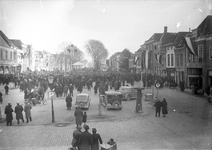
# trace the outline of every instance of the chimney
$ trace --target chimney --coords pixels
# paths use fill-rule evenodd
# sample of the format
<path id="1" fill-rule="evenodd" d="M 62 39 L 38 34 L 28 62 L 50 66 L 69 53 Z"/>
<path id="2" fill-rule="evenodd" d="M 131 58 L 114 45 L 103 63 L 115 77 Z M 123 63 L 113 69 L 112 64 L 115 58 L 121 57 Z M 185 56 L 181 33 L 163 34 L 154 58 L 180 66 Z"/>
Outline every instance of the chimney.
<path id="1" fill-rule="evenodd" d="M 189 32 L 191 32 L 191 28 L 189 28 Z"/>
<path id="2" fill-rule="evenodd" d="M 164 33 L 167 33 L 167 29 L 168 29 L 166 25 L 164 28 Z"/>

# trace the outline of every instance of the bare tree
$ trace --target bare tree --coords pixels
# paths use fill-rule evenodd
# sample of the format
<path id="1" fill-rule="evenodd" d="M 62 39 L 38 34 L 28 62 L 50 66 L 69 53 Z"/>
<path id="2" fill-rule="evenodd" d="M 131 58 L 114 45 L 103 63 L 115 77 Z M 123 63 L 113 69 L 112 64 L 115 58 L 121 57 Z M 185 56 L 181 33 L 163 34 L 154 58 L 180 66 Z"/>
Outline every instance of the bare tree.
<path id="1" fill-rule="evenodd" d="M 57 63 L 59 63 L 61 67 L 61 71 L 62 69 L 63 63 L 65 66 L 65 73 L 67 70 L 68 65 L 71 69 L 74 62 L 75 64 L 75 62 L 83 60 L 83 55 L 84 55 L 82 51 L 77 47 L 70 42 L 63 42 L 57 47 L 59 47 L 57 55 Z"/>
<path id="2" fill-rule="evenodd" d="M 85 47 L 88 53 L 91 57 L 94 63 L 94 67 L 96 70 L 100 70 L 100 67 L 102 63 L 103 62 L 105 61 L 108 55 L 108 50 L 104 47 L 103 43 L 97 40 L 88 40 L 85 45 Z"/>

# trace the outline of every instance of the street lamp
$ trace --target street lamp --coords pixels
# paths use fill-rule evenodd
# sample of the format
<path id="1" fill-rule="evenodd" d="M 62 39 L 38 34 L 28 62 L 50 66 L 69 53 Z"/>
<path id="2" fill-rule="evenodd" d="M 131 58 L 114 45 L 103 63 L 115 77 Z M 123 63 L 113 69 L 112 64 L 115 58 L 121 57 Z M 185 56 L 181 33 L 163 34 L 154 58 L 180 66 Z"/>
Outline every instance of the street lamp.
<path id="1" fill-rule="evenodd" d="M 54 94 L 53 87 L 53 80 L 54 78 L 51 74 L 48 78 L 48 79 L 50 86 L 51 91 L 50 91 L 49 95 L 51 99 L 51 104 L 52 108 L 51 112 L 52 110 L 52 123 L 56 122 L 55 121 L 54 116 L 54 111 L 53 98 Z"/>

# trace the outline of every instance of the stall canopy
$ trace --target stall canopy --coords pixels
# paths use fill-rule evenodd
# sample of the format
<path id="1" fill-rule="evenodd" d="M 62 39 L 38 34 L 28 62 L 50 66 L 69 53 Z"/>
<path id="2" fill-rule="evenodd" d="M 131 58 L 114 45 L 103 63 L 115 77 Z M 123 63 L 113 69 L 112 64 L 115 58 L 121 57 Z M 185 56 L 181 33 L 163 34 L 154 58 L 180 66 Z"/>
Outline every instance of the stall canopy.
<path id="1" fill-rule="evenodd" d="M 77 62 L 72 65 L 74 66 L 83 66 L 84 64 L 80 62 Z"/>

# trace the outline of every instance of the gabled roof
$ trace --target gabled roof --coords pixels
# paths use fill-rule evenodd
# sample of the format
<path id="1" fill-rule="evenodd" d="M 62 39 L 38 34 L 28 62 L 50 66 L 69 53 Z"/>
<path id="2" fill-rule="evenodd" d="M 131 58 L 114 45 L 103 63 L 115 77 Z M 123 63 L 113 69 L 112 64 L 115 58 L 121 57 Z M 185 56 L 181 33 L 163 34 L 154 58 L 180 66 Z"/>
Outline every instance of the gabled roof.
<path id="1" fill-rule="evenodd" d="M 179 48 L 184 46 L 184 37 L 189 34 L 191 34 L 191 32 L 178 32 L 174 40 L 175 47 Z"/>
<path id="2" fill-rule="evenodd" d="M 15 47 L 15 46 L 4 33 L 0 30 L 0 35 L 2 38 L 7 44 L 11 49 L 11 47 Z"/>
<path id="3" fill-rule="evenodd" d="M 171 33 L 167 32 L 169 33 L 165 33 L 159 38 L 161 39 L 157 40 L 162 42 L 162 45 L 165 45 L 169 43 L 173 43 L 176 35 L 178 33 Z"/>
<path id="4" fill-rule="evenodd" d="M 200 36 L 204 36 L 212 34 L 212 16 L 210 15 L 206 17 L 197 28 L 199 30 L 199 34 Z"/>
<path id="5" fill-rule="evenodd" d="M 146 41 L 144 42 L 152 41 L 150 40 L 156 41 L 164 34 L 162 33 L 155 33 Z"/>
<path id="6" fill-rule="evenodd" d="M 17 47 L 22 50 L 22 46 L 23 44 L 21 40 L 14 39 L 10 39 L 11 42 Z"/>

